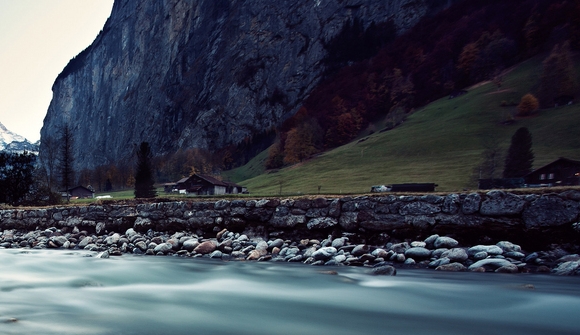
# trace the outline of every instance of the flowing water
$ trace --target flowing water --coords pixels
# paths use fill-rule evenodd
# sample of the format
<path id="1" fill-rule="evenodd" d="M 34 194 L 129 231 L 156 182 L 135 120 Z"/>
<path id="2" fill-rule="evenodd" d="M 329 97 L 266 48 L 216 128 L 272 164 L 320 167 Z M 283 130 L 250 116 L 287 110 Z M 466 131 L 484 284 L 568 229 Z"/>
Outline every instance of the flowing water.
<path id="1" fill-rule="evenodd" d="M 81 252 L 6 249 L 0 251 L 0 334 L 326 334 L 580 334 L 580 278 L 544 275 L 468 273 L 443 273 L 427 270 L 401 270 L 393 277 L 367 275 L 365 269 L 349 267 L 332 268 L 282 263 L 230 262 L 174 257 L 134 256 L 129 255 L 107 259 L 98 259 Z"/>

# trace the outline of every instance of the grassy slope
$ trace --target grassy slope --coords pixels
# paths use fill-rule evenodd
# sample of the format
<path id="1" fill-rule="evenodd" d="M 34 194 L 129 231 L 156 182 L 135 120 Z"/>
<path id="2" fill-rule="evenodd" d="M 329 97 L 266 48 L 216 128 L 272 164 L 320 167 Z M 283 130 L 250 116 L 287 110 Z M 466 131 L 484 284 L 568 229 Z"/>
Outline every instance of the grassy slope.
<path id="1" fill-rule="evenodd" d="M 500 107 L 501 101 L 519 101 L 520 97 L 532 90 L 532 84 L 538 82 L 541 66 L 541 58 L 536 58 L 523 63 L 505 76 L 500 92 L 491 82 L 469 89 L 469 93 L 451 100 L 444 98 L 434 102 L 411 115 L 404 124 L 393 130 L 368 136 L 367 140 L 359 143 L 353 142 L 325 153 L 306 162 L 271 173 L 262 174 L 258 167 L 265 157 L 264 153 L 243 167 L 225 173 L 226 178 L 230 178 L 247 187 L 254 194 L 266 195 L 279 193 L 282 186 L 282 193 L 302 193 L 317 194 L 319 185 L 321 193 L 331 194 L 368 192 L 371 185 L 410 182 L 434 182 L 438 184 L 437 191 L 454 191 L 475 187 L 473 172 L 481 160 L 484 138 L 494 137 L 499 140 L 503 152 L 507 151 L 512 134 L 521 126 L 528 127 L 533 137 L 535 158 L 534 167 L 539 167 L 561 156 L 580 160 L 580 137 L 577 132 L 580 121 L 580 104 L 540 111 L 536 116 L 518 120 L 512 125 L 500 124 L 516 107 Z"/>

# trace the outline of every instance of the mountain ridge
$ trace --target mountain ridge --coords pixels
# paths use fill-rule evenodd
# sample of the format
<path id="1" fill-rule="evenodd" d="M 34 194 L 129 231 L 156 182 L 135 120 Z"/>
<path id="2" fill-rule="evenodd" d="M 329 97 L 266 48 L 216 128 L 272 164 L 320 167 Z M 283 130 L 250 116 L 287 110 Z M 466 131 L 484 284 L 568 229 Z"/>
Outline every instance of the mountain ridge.
<path id="1" fill-rule="evenodd" d="M 277 126 L 286 118 L 292 115 L 324 75 L 325 68 L 323 61 L 328 54 L 325 44 L 340 32 L 347 23 L 359 19 L 364 27 L 391 20 L 399 32 L 409 28 L 430 11 L 441 7 L 441 1 L 398 0 L 394 1 L 360 0 L 314 2 L 305 0 L 289 1 L 276 5 L 260 0 L 235 1 L 231 0 L 189 2 L 173 0 L 163 4 L 153 1 L 124 0 L 115 2 L 111 15 L 95 42 L 71 61 L 53 84 L 53 96 L 41 132 L 41 138 L 56 138 L 58 129 L 68 123 L 75 136 L 75 170 L 95 168 L 100 165 L 128 161 L 138 143 L 148 141 L 156 154 L 163 154 L 186 148 L 201 148 L 215 151 Z"/>
<path id="2" fill-rule="evenodd" d="M 18 152 L 19 153 L 25 151 L 34 153 L 38 155 L 39 147 L 39 142 L 35 143 L 32 143 L 22 136 L 13 132 L 9 130 L 0 122 L 0 151 Z"/>

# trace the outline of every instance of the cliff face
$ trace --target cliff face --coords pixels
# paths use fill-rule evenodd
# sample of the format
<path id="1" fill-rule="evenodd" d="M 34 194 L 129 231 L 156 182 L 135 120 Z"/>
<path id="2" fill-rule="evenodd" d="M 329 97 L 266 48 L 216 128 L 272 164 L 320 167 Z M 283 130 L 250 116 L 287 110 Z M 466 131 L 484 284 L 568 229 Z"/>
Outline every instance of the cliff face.
<path id="1" fill-rule="evenodd" d="M 175 151 L 179 148 L 199 147 L 213 150 L 241 141 L 246 137 L 270 128 L 294 113 L 319 81 L 324 70 L 323 61 L 326 56 L 325 43 L 338 34 L 347 22 L 357 19 L 365 25 L 392 20 L 399 31 L 409 28 L 428 12 L 445 1 L 413 0 L 293 0 L 281 1 L 259 0 L 117 0 L 102 32 L 90 46 L 69 63 L 54 83 L 52 100 L 41 131 L 41 138 L 58 137 L 58 129 L 67 122 L 74 133 L 74 153 L 76 170 L 128 159 L 134 153 L 134 145 L 147 140 L 157 154 Z"/>

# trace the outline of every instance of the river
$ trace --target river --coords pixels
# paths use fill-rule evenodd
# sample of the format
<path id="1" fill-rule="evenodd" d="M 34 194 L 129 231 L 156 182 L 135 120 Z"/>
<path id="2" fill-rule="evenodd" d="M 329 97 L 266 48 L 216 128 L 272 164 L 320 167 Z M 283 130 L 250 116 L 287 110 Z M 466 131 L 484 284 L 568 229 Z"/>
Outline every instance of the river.
<path id="1" fill-rule="evenodd" d="M 511 334 L 580 334 L 580 278 L 533 274 L 443 273 L 430 270 L 399 269 L 397 276 L 370 276 L 363 268 L 347 267 L 334 268 L 270 262 L 225 262 L 206 259 L 163 256 L 125 256 L 103 259 L 88 257 L 88 253 L 49 250 L 2 249 L 0 253 L 0 334 L 318 334 Z"/>

